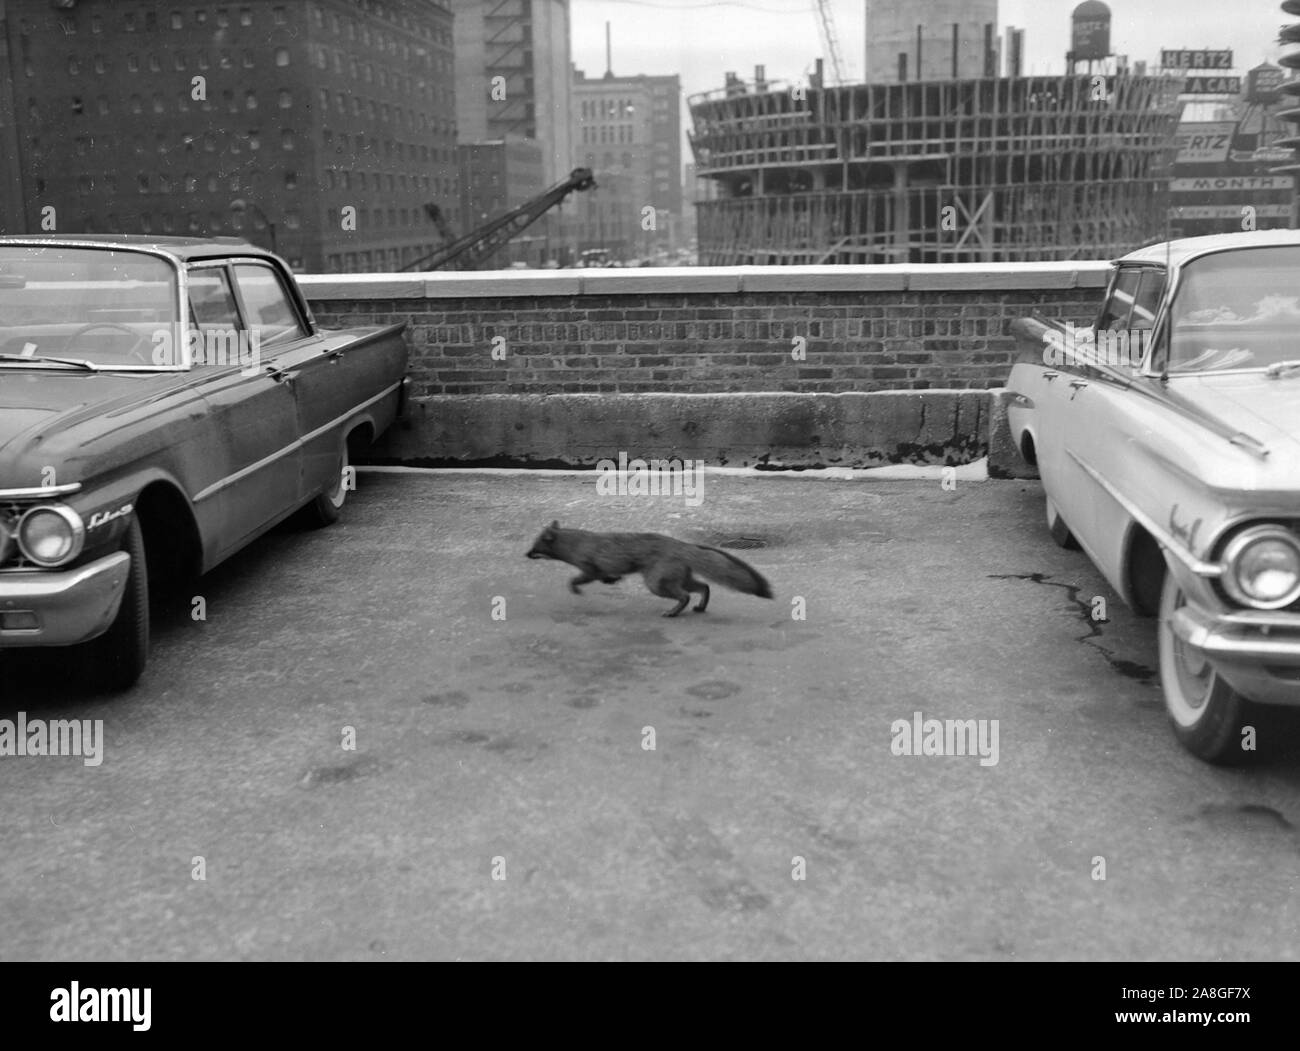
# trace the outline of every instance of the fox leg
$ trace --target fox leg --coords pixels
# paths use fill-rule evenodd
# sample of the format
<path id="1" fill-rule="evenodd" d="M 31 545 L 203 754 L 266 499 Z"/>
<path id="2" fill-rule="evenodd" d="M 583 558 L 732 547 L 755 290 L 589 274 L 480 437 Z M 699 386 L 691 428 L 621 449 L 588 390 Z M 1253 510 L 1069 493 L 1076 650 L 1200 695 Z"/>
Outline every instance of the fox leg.
<path id="1" fill-rule="evenodd" d="M 569 583 L 570 590 L 575 594 L 581 594 L 580 587 L 597 579 L 597 575 L 586 569 L 585 568 L 581 574 L 571 579 Z"/>
<path id="2" fill-rule="evenodd" d="M 662 597 L 676 599 L 678 604 L 671 610 L 663 614 L 664 617 L 677 617 L 690 602 L 690 592 L 686 586 L 690 578 L 689 569 L 683 566 L 672 566 L 656 572 L 653 576 L 647 575 L 645 579 L 648 588 L 652 593 Z"/>
<path id="3" fill-rule="evenodd" d="M 684 586 L 688 592 L 701 593 L 702 596 L 694 608 L 694 612 L 704 612 L 707 608 L 711 595 L 709 585 L 696 579 L 688 570 Z"/>

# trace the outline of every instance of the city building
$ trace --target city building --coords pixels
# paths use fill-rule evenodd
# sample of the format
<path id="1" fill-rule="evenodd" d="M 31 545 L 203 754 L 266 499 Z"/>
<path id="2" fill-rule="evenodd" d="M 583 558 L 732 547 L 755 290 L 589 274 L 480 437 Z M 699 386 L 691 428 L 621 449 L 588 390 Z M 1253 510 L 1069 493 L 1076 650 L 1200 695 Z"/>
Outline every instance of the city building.
<path id="1" fill-rule="evenodd" d="M 595 173 L 596 188 L 577 203 L 574 220 L 581 249 L 608 249 L 616 259 L 646 258 L 675 247 L 680 240 L 683 211 L 681 137 L 681 92 L 679 76 L 614 76 L 609 70 L 602 78 L 587 78 L 581 70 L 574 70 L 573 90 L 575 151 Z"/>
<path id="2" fill-rule="evenodd" d="M 458 145 L 460 196 L 460 224 L 455 233 L 464 234 L 524 204 L 543 190 L 543 149 L 538 142 L 524 139 Z M 492 256 L 487 266 L 503 267 L 514 261 L 540 268 L 552 255 L 544 218 Z"/>
<path id="3" fill-rule="evenodd" d="M 1007 26 L 1005 70 L 1000 59 L 996 0 L 867 0 L 866 83 L 827 84 L 820 58 L 806 82 L 770 84 L 759 66 L 751 83 L 727 72 L 722 87 L 689 99 L 692 122 L 690 142 L 699 175 L 716 183 L 717 199 L 696 201 L 699 257 L 704 265 L 999 261 L 1114 257 L 1165 234 L 1182 81 L 1176 77 L 1140 75 L 1110 49 L 1109 12 L 1103 3 L 1080 3 L 1071 16 L 1071 51 L 1066 67 L 1086 63 L 1087 72 L 1024 77 L 1024 31 Z"/>
<path id="4" fill-rule="evenodd" d="M 1177 135 L 1178 153 L 1174 161 L 1170 185 L 1169 228 L 1170 237 L 1195 236 L 1255 229 L 1289 228 L 1293 224 L 1295 197 L 1293 169 L 1278 167 L 1293 164 L 1293 150 L 1275 145 L 1292 133 L 1280 113 L 1292 106 L 1280 89 L 1291 80 L 1283 68 L 1265 63 L 1248 72 L 1238 97 L 1222 96 L 1215 99 L 1191 98 L 1185 101 Z"/>
<path id="5" fill-rule="evenodd" d="M 571 136 L 571 50 L 568 0 L 449 0 L 454 18 L 455 61 L 457 89 L 457 122 L 461 142 L 481 142 L 523 138 L 537 140 L 543 147 L 542 190 L 566 177 L 576 164 Z"/>
<path id="6" fill-rule="evenodd" d="M 17 186 L 17 201 L 0 210 L 3 232 L 110 232 L 245 236 L 308 271 L 388 271 L 436 247 L 441 240 L 423 205 L 430 201 L 457 202 L 455 105 L 451 9 L 437 0 L 286 0 L 267 3 L 145 2 L 5 0 L 0 53 L 9 58 L 0 97 L 0 188 Z"/>

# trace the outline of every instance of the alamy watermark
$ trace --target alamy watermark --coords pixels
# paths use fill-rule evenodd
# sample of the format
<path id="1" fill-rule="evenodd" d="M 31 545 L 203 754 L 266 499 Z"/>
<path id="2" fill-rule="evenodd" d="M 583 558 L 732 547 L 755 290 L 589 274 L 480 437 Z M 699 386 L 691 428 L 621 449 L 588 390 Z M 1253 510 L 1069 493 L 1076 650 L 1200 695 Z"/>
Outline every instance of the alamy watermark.
<path id="1" fill-rule="evenodd" d="M 82 756 L 84 765 L 91 767 L 99 766 L 103 758 L 103 720 L 50 720 L 38 719 L 28 720 L 25 712 L 19 711 L 16 720 L 0 719 L 0 758 L 15 756 Z"/>
<path id="2" fill-rule="evenodd" d="M 999 721 L 995 719 L 925 719 L 921 711 L 915 711 L 911 720 L 897 719 L 891 723 L 891 753 L 896 756 L 980 756 L 980 766 L 997 766 L 999 759 Z"/>
<path id="3" fill-rule="evenodd" d="M 617 463 L 610 459 L 602 459 L 597 464 L 596 488 L 598 495 L 663 495 L 682 496 L 687 506 L 696 507 L 702 503 L 704 483 L 704 461 L 672 459 L 628 459 L 626 451 L 620 451 Z"/>
<path id="4" fill-rule="evenodd" d="M 1053 328 L 1043 333 L 1044 351 L 1044 363 L 1050 367 L 1066 367 L 1102 364 L 1114 368 L 1138 369 L 1150 344 L 1151 329 L 1119 330 L 1096 330 L 1088 326 L 1078 327 L 1066 322 L 1064 331 Z"/>
<path id="5" fill-rule="evenodd" d="M 153 345 L 152 360 L 156 365 L 175 367 L 185 364 L 182 348 L 189 350 L 189 359 L 192 364 L 208 366 L 225 366 L 237 364 L 241 366 L 241 374 L 247 376 L 257 374 L 261 368 L 260 347 L 260 332 L 256 329 L 190 328 L 175 325 L 156 330 L 150 335 Z"/>

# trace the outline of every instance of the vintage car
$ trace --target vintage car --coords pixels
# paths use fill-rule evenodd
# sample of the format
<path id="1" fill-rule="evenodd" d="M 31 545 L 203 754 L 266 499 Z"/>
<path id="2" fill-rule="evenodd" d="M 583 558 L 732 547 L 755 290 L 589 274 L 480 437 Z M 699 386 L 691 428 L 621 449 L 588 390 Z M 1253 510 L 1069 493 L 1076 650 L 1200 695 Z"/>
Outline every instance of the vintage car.
<path id="1" fill-rule="evenodd" d="M 1082 328 L 1022 318 L 1012 324 L 1023 351 L 1008 380 L 1007 419 L 1014 439 L 1027 462 L 1037 465 L 1046 498 L 1047 525 L 1058 544 L 1082 547 L 1117 592 L 1139 613 L 1157 618 L 1159 669 L 1165 704 L 1176 735 L 1191 752 L 1214 763 L 1243 759 L 1255 745 L 1255 704 L 1300 705 L 1300 283 L 1300 231 L 1270 231 L 1181 239 L 1141 249 L 1117 261 L 1096 324 Z"/>
<path id="2" fill-rule="evenodd" d="M 335 521 L 353 483 L 352 457 L 389 426 L 401 410 L 407 361 L 402 325 L 343 331 L 321 331 L 282 259 L 235 240 L 106 236 L 0 236 L 0 660 L 8 648 L 65 647 L 103 689 L 127 689 L 143 671 L 148 655 L 150 584 L 175 583 L 207 571 L 295 512 L 320 525 Z"/>

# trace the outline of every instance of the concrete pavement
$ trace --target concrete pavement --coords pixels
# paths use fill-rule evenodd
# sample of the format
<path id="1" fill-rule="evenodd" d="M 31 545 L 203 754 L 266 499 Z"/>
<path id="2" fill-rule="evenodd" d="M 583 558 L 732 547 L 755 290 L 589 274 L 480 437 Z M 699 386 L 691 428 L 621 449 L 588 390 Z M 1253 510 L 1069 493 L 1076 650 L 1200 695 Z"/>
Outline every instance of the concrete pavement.
<path id="1" fill-rule="evenodd" d="M 281 528 L 197 584 L 207 621 L 179 606 L 156 618 L 153 662 L 137 690 L 116 700 L 59 685 L 67 662 L 7 660 L 0 717 L 103 719 L 107 748 L 98 768 L 74 758 L 0 757 L 0 959 L 1295 959 L 1300 952 L 1297 860 L 1300 784 L 1297 720 L 1287 716 L 1264 730 L 1265 756 L 1245 771 L 1216 770 L 1183 753 L 1167 728 L 1155 679 L 1154 627 L 1125 611 L 1083 555 L 1058 550 L 1045 533 L 1037 482 L 817 482 L 782 476 L 708 479 L 700 507 L 673 497 L 597 496 L 592 478 L 364 473 L 340 524 L 314 533 Z M 715 588 L 709 611 L 669 620 L 638 578 L 569 593 L 570 567 L 522 557 L 540 528 L 553 519 L 582 528 L 651 531 L 733 548 L 772 581 L 774 602 Z M 895 722 L 922 718 L 998 720 L 997 765 L 974 756 L 892 755 Z M 1089 620 L 1094 595 L 1108 600 L 1108 623 Z"/>

